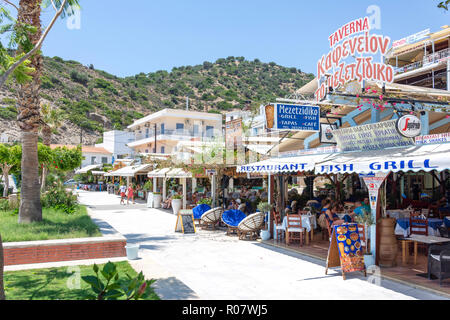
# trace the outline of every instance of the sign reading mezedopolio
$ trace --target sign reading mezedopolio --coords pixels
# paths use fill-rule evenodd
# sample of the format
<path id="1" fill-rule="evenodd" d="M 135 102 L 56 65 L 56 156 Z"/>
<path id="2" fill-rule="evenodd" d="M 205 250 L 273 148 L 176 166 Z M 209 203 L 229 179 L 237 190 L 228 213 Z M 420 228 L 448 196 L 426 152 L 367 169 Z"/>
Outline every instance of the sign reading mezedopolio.
<path id="1" fill-rule="evenodd" d="M 300 131 L 307 131 L 320 132 L 320 108 L 317 106 L 309 106 L 285 104 L 270 104 L 265 107 L 266 124 L 269 129 L 279 130 Z"/>
<path id="2" fill-rule="evenodd" d="M 346 224 L 332 226 L 333 232 L 328 254 L 325 274 L 327 274 L 329 268 L 337 267 L 341 267 L 343 279 L 346 280 L 346 273 L 359 271 L 363 271 L 366 277 L 366 271 L 363 254 L 363 248 L 361 244 L 358 227 L 359 226 L 353 223 L 351 224 Z"/>

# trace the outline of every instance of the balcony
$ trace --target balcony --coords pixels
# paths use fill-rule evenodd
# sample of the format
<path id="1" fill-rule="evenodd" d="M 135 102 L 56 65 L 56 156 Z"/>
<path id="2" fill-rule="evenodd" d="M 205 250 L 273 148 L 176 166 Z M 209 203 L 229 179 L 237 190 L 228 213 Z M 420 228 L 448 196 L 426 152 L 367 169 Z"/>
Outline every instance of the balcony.
<path id="1" fill-rule="evenodd" d="M 437 63 L 445 61 L 449 58 L 450 54 L 450 48 L 446 48 L 446 49 L 433 53 L 435 54 L 428 55 L 423 58 L 423 60 L 410 64 L 400 67 L 394 68 L 395 75 L 397 75 L 405 73 L 414 70 L 420 69 L 420 68 L 429 66 L 435 63 Z"/>
<path id="2" fill-rule="evenodd" d="M 205 141 L 214 139 L 215 138 L 213 130 L 211 130 L 200 132 L 195 132 L 195 134 L 193 130 L 184 130 L 177 129 L 173 130 L 166 130 L 162 131 L 160 130 L 156 130 L 156 139 L 157 141 L 164 140 L 187 141 L 197 138 L 199 140 Z M 135 141 L 128 144 L 131 147 L 147 143 L 152 143 L 155 139 L 155 130 L 152 129 L 147 132 L 139 133 L 135 134 Z"/>

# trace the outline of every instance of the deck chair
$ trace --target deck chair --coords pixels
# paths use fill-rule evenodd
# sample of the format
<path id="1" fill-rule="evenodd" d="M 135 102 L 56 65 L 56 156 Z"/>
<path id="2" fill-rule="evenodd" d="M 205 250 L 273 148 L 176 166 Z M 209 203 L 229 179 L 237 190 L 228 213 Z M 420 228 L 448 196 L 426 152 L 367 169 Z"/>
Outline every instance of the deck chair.
<path id="1" fill-rule="evenodd" d="M 216 207 L 205 212 L 201 217 L 201 219 L 200 224 L 202 228 L 210 228 L 215 229 L 215 227 L 220 220 L 223 212 L 223 208 L 219 207 Z"/>
<path id="2" fill-rule="evenodd" d="M 256 212 L 256 213 L 251 214 L 245 218 L 239 223 L 238 228 L 237 230 L 239 239 L 242 240 L 249 236 L 251 240 L 255 240 L 257 239 L 259 235 L 259 231 L 260 231 L 264 223 L 265 214 L 260 212 Z"/>
<path id="3" fill-rule="evenodd" d="M 244 212 L 240 211 L 241 210 L 231 209 L 233 210 L 228 210 L 222 213 L 222 222 L 228 227 L 227 231 L 227 235 L 234 234 L 238 234 L 238 226 L 241 221 L 247 217 Z"/>

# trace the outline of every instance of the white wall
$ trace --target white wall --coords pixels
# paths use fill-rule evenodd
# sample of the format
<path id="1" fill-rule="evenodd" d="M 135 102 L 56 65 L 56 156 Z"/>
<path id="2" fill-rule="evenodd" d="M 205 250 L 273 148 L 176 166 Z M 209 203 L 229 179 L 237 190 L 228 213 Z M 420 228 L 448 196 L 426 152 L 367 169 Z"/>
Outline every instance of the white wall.
<path id="1" fill-rule="evenodd" d="M 84 153 L 82 154 L 85 159 L 82 162 L 82 167 L 85 167 L 92 164 L 91 159 L 93 157 L 95 157 L 96 163 L 94 164 L 101 164 L 102 162 L 102 157 L 106 157 L 108 161 L 106 162 L 109 164 L 113 163 L 112 162 L 112 155 L 110 154 L 91 153 L 90 153 Z"/>

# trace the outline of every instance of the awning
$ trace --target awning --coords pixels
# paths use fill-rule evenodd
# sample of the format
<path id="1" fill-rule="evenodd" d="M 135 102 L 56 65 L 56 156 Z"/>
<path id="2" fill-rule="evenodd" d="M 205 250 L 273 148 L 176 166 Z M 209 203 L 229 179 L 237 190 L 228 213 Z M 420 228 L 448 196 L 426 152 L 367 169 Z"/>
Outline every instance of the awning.
<path id="1" fill-rule="evenodd" d="M 191 172 L 187 172 L 180 168 L 161 168 L 163 169 L 158 169 L 150 172 L 148 173 L 148 177 L 153 178 L 151 177 L 170 178 L 192 178 L 192 174 Z"/>
<path id="2" fill-rule="evenodd" d="M 431 171 L 433 170 L 442 171 L 450 168 L 450 143 L 446 144 L 436 144 L 430 145 L 414 146 L 403 148 L 396 148 L 363 152 L 359 152 L 332 154 L 315 165 L 315 174 L 334 173 L 365 173 L 409 171 Z"/>
<path id="3" fill-rule="evenodd" d="M 144 175 L 148 173 L 149 169 L 153 167 L 153 164 L 143 164 L 145 165 L 130 166 L 124 167 L 115 171 L 110 172 L 104 175 L 107 176 L 116 176 L 129 177 L 133 177 L 136 175 Z"/>
<path id="4" fill-rule="evenodd" d="M 95 169 L 99 168 L 103 166 L 103 164 L 96 164 L 94 165 L 89 165 L 80 169 L 75 172 L 77 174 L 82 174 L 87 173 L 87 172 L 92 170 Z"/>
<path id="5" fill-rule="evenodd" d="M 92 174 L 95 175 L 104 175 L 107 173 L 103 171 L 92 171 Z"/>
<path id="6" fill-rule="evenodd" d="M 150 172 L 149 172 L 147 176 L 151 178 L 157 177 L 155 178 L 161 177 L 161 178 L 165 177 L 166 173 L 172 169 L 170 168 L 160 168 L 162 169 L 157 169 Z"/>
<path id="7" fill-rule="evenodd" d="M 316 154 L 314 155 L 304 155 L 292 157 L 288 157 L 274 158 L 246 165 L 242 165 L 237 167 L 237 173 L 271 173 L 292 172 L 296 172 L 313 171 L 317 162 L 324 161 L 322 160 L 331 154 Z"/>

